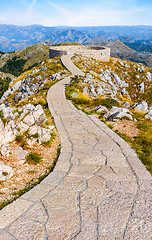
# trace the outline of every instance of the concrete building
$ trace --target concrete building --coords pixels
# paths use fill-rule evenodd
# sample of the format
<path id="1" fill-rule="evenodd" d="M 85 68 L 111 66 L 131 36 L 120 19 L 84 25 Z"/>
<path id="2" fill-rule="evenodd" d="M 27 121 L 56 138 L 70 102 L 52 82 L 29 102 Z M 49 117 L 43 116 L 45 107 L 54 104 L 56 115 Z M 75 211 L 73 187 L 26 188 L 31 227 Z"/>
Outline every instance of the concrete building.
<path id="1" fill-rule="evenodd" d="M 98 60 L 102 61 L 107 62 L 110 60 L 110 48 L 109 48 L 102 46 L 93 46 L 75 45 L 68 45 L 66 46 L 52 46 L 49 50 L 49 57 L 51 58 L 58 57 L 63 55 L 72 54 L 79 54 L 83 56 L 90 57 L 91 57 Z"/>

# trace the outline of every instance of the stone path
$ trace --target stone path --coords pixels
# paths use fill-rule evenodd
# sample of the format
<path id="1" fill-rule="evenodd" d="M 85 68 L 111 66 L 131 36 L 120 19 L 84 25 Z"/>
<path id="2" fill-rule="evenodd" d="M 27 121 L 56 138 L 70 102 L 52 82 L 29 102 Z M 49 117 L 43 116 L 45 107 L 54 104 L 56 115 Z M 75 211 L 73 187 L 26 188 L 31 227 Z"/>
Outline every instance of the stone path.
<path id="1" fill-rule="evenodd" d="M 88 116 L 74 107 L 71 102 L 66 100 L 64 90 L 66 85 L 70 80 L 69 76 L 53 86 L 48 93 L 47 99 L 59 133 L 62 147 L 59 159 L 53 172 L 32 190 L 25 194 L 17 200 L 0 211 L 0 240 L 11 240 L 15 239 L 22 240 L 44 239 L 55 240 L 71 239 L 78 240 L 152 240 L 152 178 L 129 145 L 113 132 L 105 125 L 93 116 Z M 62 60 L 64 64 L 73 74 L 81 75 L 84 74 L 72 64 L 69 56 L 63 56 Z"/>

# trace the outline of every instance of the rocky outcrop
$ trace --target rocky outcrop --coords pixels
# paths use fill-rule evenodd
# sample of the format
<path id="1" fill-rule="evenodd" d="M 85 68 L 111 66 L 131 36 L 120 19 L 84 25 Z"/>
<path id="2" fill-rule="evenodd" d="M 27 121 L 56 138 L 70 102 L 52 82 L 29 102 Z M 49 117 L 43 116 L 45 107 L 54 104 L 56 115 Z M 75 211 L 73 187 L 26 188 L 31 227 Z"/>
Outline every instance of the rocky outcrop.
<path id="1" fill-rule="evenodd" d="M 23 79 L 16 82 L 14 84 L 11 82 L 12 87 L 9 88 L 3 95 L 0 100 L 0 104 L 1 103 L 5 100 L 6 100 L 9 95 L 16 93 L 14 97 L 14 101 L 17 102 L 23 99 L 26 99 L 37 92 L 39 88 L 43 87 L 46 82 L 51 81 L 57 80 L 62 77 L 60 72 L 54 74 L 50 76 L 50 79 L 46 78 L 42 78 L 41 74 L 35 77 L 34 74 L 38 74 L 40 70 L 44 71 L 45 67 L 41 66 L 43 67 L 40 69 L 34 69 L 31 74 L 29 74 L 24 78 Z"/>
<path id="2" fill-rule="evenodd" d="M 27 130 L 28 132 L 31 137 L 37 133 L 38 133 L 39 142 L 48 141 L 49 141 L 50 137 L 51 137 L 52 127 L 46 126 L 46 128 L 40 126 L 45 122 L 46 118 L 44 111 L 41 105 L 40 104 L 35 107 L 31 104 L 25 105 L 23 108 L 23 112 L 19 118 L 19 116 L 15 117 L 13 113 L 14 109 L 16 108 L 5 107 L 4 104 L 0 105 L 0 108 L 3 114 L 6 119 L 6 122 L 3 122 L 3 119 L 0 118 L 0 146 L 2 151 L 1 153 L 3 156 L 4 152 L 4 146 L 3 148 L 1 147 L 15 140 L 16 136 L 20 134 L 24 134 Z M 27 114 L 27 116 L 24 115 Z"/>
<path id="3" fill-rule="evenodd" d="M 149 110 L 145 116 L 145 118 L 152 120 L 152 108 L 150 111 Z"/>
<path id="4" fill-rule="evenodd" d="M 121 108 L 113 106 L 108 112 L 104 114 L 104 118 L 106 118 L 108 120 L 112 120 L 116 118 L 121 118 L 126 117 L 132 120 L 133 120 L 131 113 L 128 109 L 124 108 Z"/>
<path id="5" fill-rule="evenodd" d="M 114 72 L 109 69 L 108 69 L 104 71 L 102 69 L 101 73 L 102 72 L 101 74 L 97 74 L 95 75 L 94 73 L 90 74 L 91 73 L 87 74 L 86 78 L 84 80 L 83 79 L 81 84 L 82 86 L 82 91 L 84 95 L 89 94 L 91 98 L 107 95 L 111 97 L 112 98 L 117 99 L 117 95 L 118 91 L 121 95 L 127 95 L 129 99 L 130 97 L 126 89 L 129 85 Z M 97 80 L 96 77 L 101 79 L 101 81 Z"/>
<path id="6" fill-rule="evenodd" d="M 146 113 L 148 112 L 148 105 L 146 101 L 141 101 L 143 102 L 136 103 L 130 108 L 134 109 L 136 111 Z"/>

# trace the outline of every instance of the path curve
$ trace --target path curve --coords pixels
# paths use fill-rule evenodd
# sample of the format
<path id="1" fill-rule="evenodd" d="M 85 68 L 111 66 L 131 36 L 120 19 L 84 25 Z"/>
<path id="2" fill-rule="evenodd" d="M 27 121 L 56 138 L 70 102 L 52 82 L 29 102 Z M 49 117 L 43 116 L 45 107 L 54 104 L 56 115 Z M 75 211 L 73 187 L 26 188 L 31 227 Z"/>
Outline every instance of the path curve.
<path id="1" fill-rule="evenodd" d="M 48 92 L 47 99 L 50 110 L 54 118 L 60 137 L 62 147 L 60 156 L 53 172 L 38 185 L 20 198 L 0 211 L 0 240 L 11 240 L 15 239 L 22 240 L 40 239 L 59 240 L 67 239 L 82 240 L 139 240 L 152 240 L 152 178 L 140 161 L 134 151 L 127 143 L 105 125 L 93 116 L 89 116 L 78 110 L 65 97 L 65 86 L 70 80 L 70 76 L 66 78 L 54 85 Z M 82 75 L 85 74 L 70 61 L 71 56 L 67 55 L 62 57 L 62 63 L 71 71 L 73 75 Z"/>

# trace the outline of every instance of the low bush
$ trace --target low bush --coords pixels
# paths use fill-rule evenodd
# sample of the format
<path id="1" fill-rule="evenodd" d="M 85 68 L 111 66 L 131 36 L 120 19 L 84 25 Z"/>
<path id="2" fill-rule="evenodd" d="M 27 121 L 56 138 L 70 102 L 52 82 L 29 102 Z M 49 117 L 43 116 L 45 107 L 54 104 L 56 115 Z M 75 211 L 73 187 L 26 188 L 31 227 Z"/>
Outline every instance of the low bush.
<path id="1" fill-rule="evenodd" d="M 32 152 L 30 153 L 26 156 L 26 162 L 29 164 L 36 164 L 40 163 L 42 159 L 41 155 L 37 153 Z"/>

